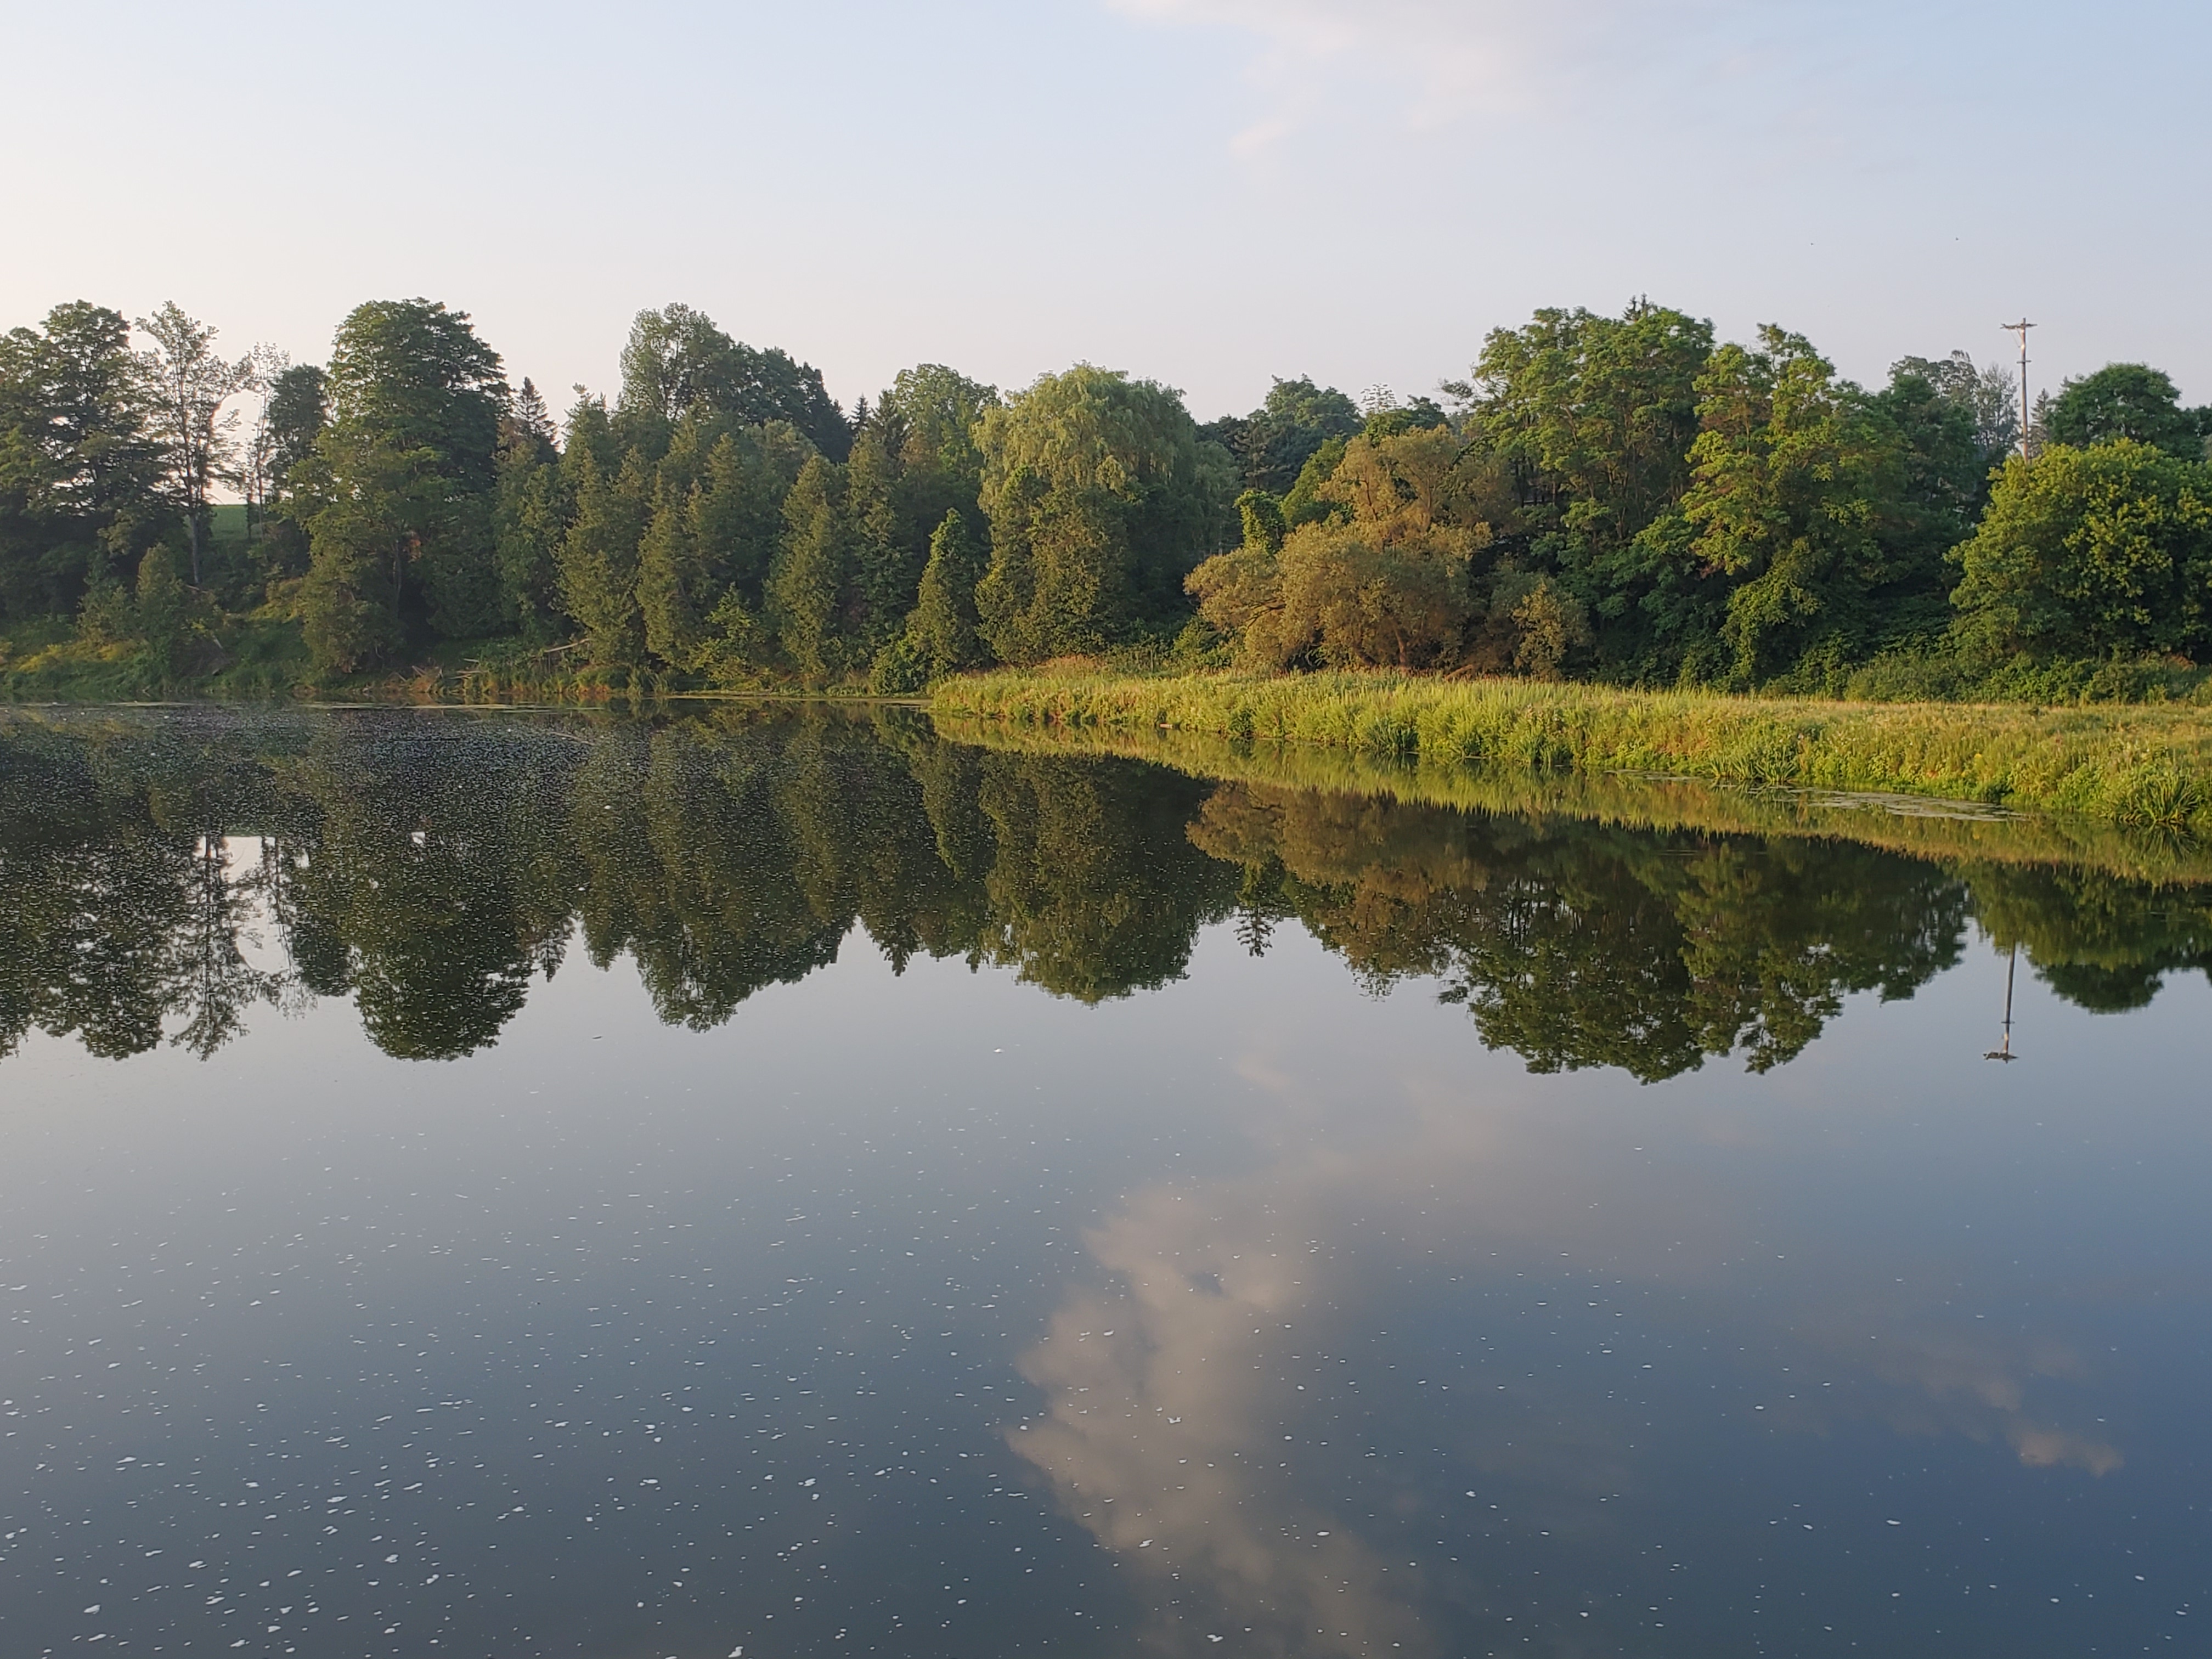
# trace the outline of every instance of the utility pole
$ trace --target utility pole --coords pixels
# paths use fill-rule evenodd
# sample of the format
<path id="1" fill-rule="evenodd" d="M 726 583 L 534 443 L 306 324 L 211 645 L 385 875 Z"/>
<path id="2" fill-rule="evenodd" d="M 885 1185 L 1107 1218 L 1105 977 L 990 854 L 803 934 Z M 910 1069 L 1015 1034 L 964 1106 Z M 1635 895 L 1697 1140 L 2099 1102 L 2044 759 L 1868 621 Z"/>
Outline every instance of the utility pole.
<path id="1" fill-rule="evenodd" d="M 2021 1057 L 2010 1050 L 2013 1018 L 2014 987 L 2017 953 L 2017 942 L 2011 946 L 2008 958 L 2007 986 L 2002 1027 L 2003 1035 L 2000 1049 L 1985 1053 L 1984 1059 L 2008 1064 Z"/>
<path id="2" fill-rule="evenodd" d="M 2002 326 L 2005 331 L 2017 333 L 2020 342 L 2019 368 L 2021 405 L 2020 443 L 2022 457 L 2029 454 L 2030 427 L 2031 422 L 2028 379 L 2027 331 L 2037 325 L 2023 318 L 2021 321 Z"/>

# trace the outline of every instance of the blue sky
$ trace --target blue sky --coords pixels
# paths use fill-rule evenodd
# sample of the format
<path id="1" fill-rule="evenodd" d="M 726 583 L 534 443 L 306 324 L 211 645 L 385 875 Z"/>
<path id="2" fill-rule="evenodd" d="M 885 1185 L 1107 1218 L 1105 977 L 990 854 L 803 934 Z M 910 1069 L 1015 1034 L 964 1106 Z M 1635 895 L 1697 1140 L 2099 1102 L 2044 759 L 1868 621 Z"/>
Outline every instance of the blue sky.
<path id="1" fill-rule="evenodd" d="M 848 404 L 915 361 L 941 361 L 1008 386 L 1083 359 L 1181 386 L 1201 418 L 1256 404 L 1273 374 L 1419 392 L 1464 371 L 1486 331 L 1549 303 L 1615 310 L 1638 293 L 1712 318 L 1731 337 L 1773 320 L 1807 333 L 1851 376 L 1875 380 L 1901 354 L 2010 354 L 1999 323 L 2031 314 L 2039 385 L 2120 359 L 2165 366 L 2193 403 L 2212 399 L 2212 325 L 2198 300 L 2212 252 L 2206 198 L 2212 4 L 1832 0 L 1066 0 L 625 5 L 27 3 L 2 0 L 0 325 L 82 296 L 142 315 L 168 297 L 221 327 L 231 349 L 264 340 L 319 361 L 337 319 L 358 300 L 423 293 L 471 311 L 488 340 L 562 405 L 574 381 L 611 391 L 627 319 L 641 307 L 684 299 L 742 337 L 814 362 Z"/>

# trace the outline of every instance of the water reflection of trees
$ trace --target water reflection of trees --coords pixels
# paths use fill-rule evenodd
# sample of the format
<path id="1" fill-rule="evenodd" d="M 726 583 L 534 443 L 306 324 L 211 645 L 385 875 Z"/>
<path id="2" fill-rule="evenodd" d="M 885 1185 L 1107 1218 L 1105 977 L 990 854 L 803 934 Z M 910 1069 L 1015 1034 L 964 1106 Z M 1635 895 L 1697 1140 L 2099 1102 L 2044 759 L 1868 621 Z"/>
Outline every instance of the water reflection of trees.
<path id="1" fill-rule="evenodd" d="M 1467 1004 L 1486 1044 L 1519 1051 L 1536 1070 L 1610 1064 L 1648 1079 L 1672 1075 L 1741 1047 L 1759 1071 L 1798 1054 L 1852 991 L 1904 997 L 1958 957 L 1964 931 L 1966 890 L 1936 867 L 1855 845 L 1658 832 L 1447 811 L 1382 800 L 1230 784 L 1212 794 L 1191 833 L 1200 847 L 1246 869 L 1247 908 L 1296 918 L 1376 988 L 1413 975 L 1443 978 L 1445 1000 Z"/>
<path id="2" fill-rule="evenodd" d="M 1970 916 L 2002 945 L 2017 941 L 2057 992 L 2093 1009 L 2139 1006 L 2170 971 L 2212 965 L 2212 899 L 2091 872 L 1988 864 L 1954 869 L 1848 842 L 1628 829 L 1534 815 L 1477 813 L 1251 784 L 1214 784 L 1120 760 L 999 753 L 951 744 L 902 714 L 734 708 L 659 724 L 404 713 L 12 720 L 0 734 L 0 1054 L 35 1028 L 118 1057 L 171 1042 L 210 1055 L 242 1030 L 252 1010 L 349 994 L 380 1048 L 404 1058 L 457 1057 L 491 1043 L 576 936 L 594 963 L 629 956 L 662 1019 L 708 1030 L 764 986 L 797 980 L 833 960 L 857 924 L 897 969 L 918 956 L 1009 966 L 1050 993 L 1094 1001 L 1165 983 L 1184 972 L 1200 927 L 1227 918 L 1255 952 L 1295 921 L 1375 988 L 1424 977 L 1469 1010 L 1482 1039 L 1544 1069 L 1605 1065 L 1659 1079 L 1734 1051 L 1760 1070 L 1797 1054 L 1854 991 L 1904 997 L 1960 957 Z"/>

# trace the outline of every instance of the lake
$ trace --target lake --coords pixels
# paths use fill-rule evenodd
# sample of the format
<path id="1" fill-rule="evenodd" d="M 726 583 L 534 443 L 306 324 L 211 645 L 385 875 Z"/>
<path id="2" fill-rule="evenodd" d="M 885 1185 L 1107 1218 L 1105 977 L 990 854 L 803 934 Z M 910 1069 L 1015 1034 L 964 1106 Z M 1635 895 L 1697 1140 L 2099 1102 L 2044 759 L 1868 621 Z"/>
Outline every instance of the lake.
<path id="1" fill-rule="evenodd" d="M 2203 1652 L 2212 1616 L 2212 883 L 2194 849 L 1978 815 L 1607 781 L 1313 779 L 1316 759 L 1228 750 L 1168 766 L 1035 736 L 942 733 L 913 710 L 736 705 L 653 719 L 452 710 L 13 710 L 0 728 L 0 1652 L 512 1656 L 1092 1655 L 2002 1656 Z"/>

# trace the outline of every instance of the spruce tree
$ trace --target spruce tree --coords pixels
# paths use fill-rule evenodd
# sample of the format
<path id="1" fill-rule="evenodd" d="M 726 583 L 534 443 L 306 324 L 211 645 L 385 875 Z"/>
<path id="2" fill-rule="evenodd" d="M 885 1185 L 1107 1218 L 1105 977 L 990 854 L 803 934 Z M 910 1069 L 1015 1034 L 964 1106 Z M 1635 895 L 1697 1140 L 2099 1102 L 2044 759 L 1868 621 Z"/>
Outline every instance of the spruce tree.
<path id="1" fill-rule="evenodd" d="M 565 608 L 587 637 L 592 661 L 605 667 L 629 667 L 640 662 L 643 647 L 637 593 L 637 562 L 647 489 L 643 462 L 635 453 L 624 459 L 620 471 L 611 477 L 586 453 L 577 467 L 576 515 L 559 548 L 558 569 Z"/>
<path id="2" fill-rule="evenodd" d="M 570 501 L 558 464 L 539 459 L 534 442 L 513 443 L 504 451 L 495 509 L 495 557 L 503 617 L 527 643 L 547 645 L 567 631 L 567 620 L 562 611 L 556 554 L 569 518 Z"/>
<path id="3" fill-rule="evenodd" d="M 980 664 L 987 656 L 978 633 L 975 594 L 984 568 L 980 549 L 963 517 L 957 511 L 949 511 L 931 537 L 929 558 L 921 578 L 916 605 L 907 623 L 907 635 L 914 655 L 925 665 L 929 678 L 940 678 Z"/>
<path id="4" fill-rule="evenodd" d="M 719 585 L 735 590 L 749 609 L 757 611 L 763 604 L 767 577 L 776 559 L 786 531 L 782 504 L 806 460 L 814 453 L 811 445 L 793 427 L 779 422 L 726 433 L 716 441 L 708 456 L 702 492 L 695 515 L 702 561 Z"/>
<path id="5" fill-rule="evenodd" d="M 700 568 L 699 544 L 694 520 L 695 498 L 680 497 L 665 477 L 655 484 L 651 513 L 638 552 L 637 593 L 647 653 L 667 666 L 684 671 L 692 667 L 700 642 L 703 571 Z"/>
<path id="6" fill-rule="evenodd" d="M 872 656 L 899 632 L 915 598 L 915 586 L 926 554 L 926 543 L 911 534 L 901 508 L 905 480 L 903 465 L 886 439 L 890 435 L 880 422 L 864 430 L 855 441 L 846 470 L 846 509 L 854 549 L 854 596 L 858 611 L 854 643 L 859 656 Z"/>
<path id="7" fill-rule="evenodd" d="M 805 676 L 818 681 L 835 677 L 850 659 L 842 631 L 852 567 L 851 538 L 843 513 L 839 470 L 817 454 L 804 466 L 783 506 L 787 528 L 783 549 L 767 586 L 771 619 L 784 653 Z"/>

